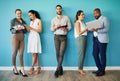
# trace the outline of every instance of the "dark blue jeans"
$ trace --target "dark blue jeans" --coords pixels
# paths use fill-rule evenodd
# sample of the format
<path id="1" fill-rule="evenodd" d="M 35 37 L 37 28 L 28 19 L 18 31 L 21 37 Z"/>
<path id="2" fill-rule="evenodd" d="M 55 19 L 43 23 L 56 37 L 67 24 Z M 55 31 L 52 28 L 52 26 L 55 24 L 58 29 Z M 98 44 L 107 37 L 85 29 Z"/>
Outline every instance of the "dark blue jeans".
<path id="1" fill-rule="evenodd" d="M 93 37 L 93 56 L 97 67 L 99 71 L 105 71 L 106 63 L 106 55 L 107 43 L 100 43 L 97 37 Z"/>

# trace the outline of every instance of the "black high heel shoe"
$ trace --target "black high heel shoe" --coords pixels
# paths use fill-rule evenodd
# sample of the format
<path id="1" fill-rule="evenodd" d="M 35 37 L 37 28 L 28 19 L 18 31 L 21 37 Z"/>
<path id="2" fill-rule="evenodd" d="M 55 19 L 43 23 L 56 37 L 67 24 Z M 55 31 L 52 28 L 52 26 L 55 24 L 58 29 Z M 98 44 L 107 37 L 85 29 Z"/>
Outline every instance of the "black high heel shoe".
<path id="1" fill-rule="evenodd" d="M 20 75 L 22 75 L 24 77 L 28 77 L 28 75 L 22 73 L 20 69 L 19 71 Z"/>
<path id="2" fill-rule="evenodd" d="M 17 74 L 14 70 L 14 67 L 13 70 L 14 75 L 19 75 L 18 71 Z"/>

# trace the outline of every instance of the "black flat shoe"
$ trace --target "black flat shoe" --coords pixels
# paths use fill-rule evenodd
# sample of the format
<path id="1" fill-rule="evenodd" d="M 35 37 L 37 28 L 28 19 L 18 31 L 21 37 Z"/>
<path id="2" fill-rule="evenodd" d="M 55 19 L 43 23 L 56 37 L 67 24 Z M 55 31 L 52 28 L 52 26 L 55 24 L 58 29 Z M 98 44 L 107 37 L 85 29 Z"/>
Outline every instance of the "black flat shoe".
<path id="1" fill-rule="evenodd" d="M 59 72 L 59 75 L 63 75 L 63 69 L 61 65 Z"/>
<path id="2" fill-rule="evenodd" d="M 96 70 L 98 71 L 94 71 L 91 73 L 96 74 L 100 71 Z"/>
<path id="3" fill-rule="evenodd" d="M 101 72 L 96 73 L 96 76 L 101 76 L 105 75 L 105 71 L 101 71 Z"/>
<path id="4" fill-rule="evenodd" d="M 58 70 L 56 70 L 54 74 L 55 77 L 57 78 L 59 75 Z"/>
<path id="5" fill-rule="evenodd" d="M 19 75 L 18 71 L 17 74 L 14 70 L 14 67 L 13 70 L 14 75 Z"/>
<path id="6" fill-rule="evenodd" d="M 20 69 L 19 71 L 20 75 L 22 75 L 24 77 L 28 77 L 28 75 L 22 73 Z"/>

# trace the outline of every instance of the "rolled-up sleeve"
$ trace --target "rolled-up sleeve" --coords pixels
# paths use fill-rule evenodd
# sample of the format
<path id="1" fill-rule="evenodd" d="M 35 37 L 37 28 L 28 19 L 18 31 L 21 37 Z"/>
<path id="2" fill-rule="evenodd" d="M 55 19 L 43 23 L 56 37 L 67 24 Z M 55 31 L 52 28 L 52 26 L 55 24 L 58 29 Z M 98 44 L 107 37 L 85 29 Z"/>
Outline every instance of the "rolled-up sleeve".
<path id="1" fill-rule="evenodd" d="M 69 18 L 67 16 L 67 22 L 68 28 L 67 26 L 68 30 L 71 30 L 71 23 Z"/>
<path id="2" fill-rule="evenodd" d="M 51 23 L 51 29 L 50 27 L 51 31 L 55 31 L 54 28 L 54 20 L 52 18 Z"/>
<path id="3" fill-rule="evenodd" d="M 13 28 L 14 26 L 14 20 L 11 20 L 10 25 L 10 30 L 13 34 L 14 33 L 17 31 Z"/>

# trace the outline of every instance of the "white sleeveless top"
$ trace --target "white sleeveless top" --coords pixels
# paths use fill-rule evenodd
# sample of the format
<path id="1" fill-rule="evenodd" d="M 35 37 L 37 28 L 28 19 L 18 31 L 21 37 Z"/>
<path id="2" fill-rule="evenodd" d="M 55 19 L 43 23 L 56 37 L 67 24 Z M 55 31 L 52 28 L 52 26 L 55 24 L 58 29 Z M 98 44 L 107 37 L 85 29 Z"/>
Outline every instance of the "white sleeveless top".
<path id="1" fill-rule="evenodd" d="M 76 21 L 80 23 L 80 27 L 81 31 L 85 30 L 86 28 L 85 24 L 83 23 L 85 22 L 83 22 L 79 20 L 80 21 Z M 75 38 L 79 37 L 78 33 L 77 35 L 76 27 L 74 27 L 74 32 Z M 82 35 L 86 36 L 87 36 L 87 32 L 83 32 L 85 33 L 81 34 L 82 37 Z"/>

